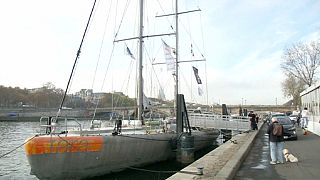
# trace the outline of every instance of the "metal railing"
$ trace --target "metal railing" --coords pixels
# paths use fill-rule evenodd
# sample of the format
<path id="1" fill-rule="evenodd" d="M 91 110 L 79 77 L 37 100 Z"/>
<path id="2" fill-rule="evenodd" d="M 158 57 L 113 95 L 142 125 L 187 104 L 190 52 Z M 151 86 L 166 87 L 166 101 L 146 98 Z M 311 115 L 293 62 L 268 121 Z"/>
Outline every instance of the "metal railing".
<path id="1" fill-rule="evenodd" d="M 78 122 L 76 118 L 60 117 L 50 117 L 46 116 L 40 118 L 40 134 L 66 134 L 72 127 L 74 131 L 75 127 L 76 129 L 76 130 L 80 131 L 80 136 L 82 133 L 82 127 L 81 123 Z M 45 133 L 42 133 L 43 131 L 44 130 Z"/>
<path id="2" fill-rule="evenodd" d="M 190 125 L 195 127 L 210 128 L 223 129 L 234 130 L 243 131 L 250 130 L 250 117 L 244 116 L 235 116 L 225 115 L 205 114 L 194 114 L 190 113 L 189 116 Z"/>

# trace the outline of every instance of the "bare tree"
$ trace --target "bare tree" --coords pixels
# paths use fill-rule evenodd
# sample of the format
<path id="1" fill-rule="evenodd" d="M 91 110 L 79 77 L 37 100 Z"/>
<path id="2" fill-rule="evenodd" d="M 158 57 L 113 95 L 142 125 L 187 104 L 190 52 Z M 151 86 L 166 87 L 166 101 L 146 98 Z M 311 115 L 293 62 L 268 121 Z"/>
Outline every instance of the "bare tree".
<path id="1" fill-rule="evenodd" d="M 301 43 L 293 44 L 291 48 L 286 49 L 282 58 L 283 62 L 281 63 L 281 67 L 287 75 L 291 75 L 297 78 L 302 81 L 310 87 L 311 85 L 315 83 L 316 79 L 317 70 L 320 65 L 320 41 L 313 41 L 309 43 L 311 44 L 307 44 Z"/>
<path id="2" fill-rule="evenodd" d="M 296 105 L 294 106 L 300 105 L 300 94 L 305 88 L 306 84 L 301 80 L 297 78 L 292 75 L 288 75 L 286 79 L 282 82 L 282 90 L 285 96 L 293 99 L 293 105 Z"/>

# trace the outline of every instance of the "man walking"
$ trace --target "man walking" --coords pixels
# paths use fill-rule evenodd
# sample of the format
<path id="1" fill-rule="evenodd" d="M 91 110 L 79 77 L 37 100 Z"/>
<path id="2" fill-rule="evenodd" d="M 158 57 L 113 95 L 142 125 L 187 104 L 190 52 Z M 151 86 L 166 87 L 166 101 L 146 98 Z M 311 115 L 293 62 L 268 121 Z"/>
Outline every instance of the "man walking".
<path id="1" fill-rule="evenodd" d="M 257 130 L 258 128 L 257 129 L 256 115 L 252 112 L 251 111 L 248 115 L 250 118 L 250 122 L 251 130 Z"/>
<path id="2" fill-rule="evenodd" d="M 283 131 L 283 126 L 278 122 L 276 117 L 274 117 L 272 118 L 272 122 L 269 126 L 267 132 L 269 135 L 270 149 L 270 153 L 271 159 L 270 164 L 276 164 L 283 163 L 283 154 L 282 152 L 284 148 L 284 138 L 283 134 L 284 130 Z"/>
<path id="3" fill-rule="evenodd" d="M 307 128 L 309 119 L 308 118 L 309 113 L 306 107 L 302 110 L 301 115 L 302 116 L 301 119 L 302 119 L 301 126 L 303 128 Z"/>

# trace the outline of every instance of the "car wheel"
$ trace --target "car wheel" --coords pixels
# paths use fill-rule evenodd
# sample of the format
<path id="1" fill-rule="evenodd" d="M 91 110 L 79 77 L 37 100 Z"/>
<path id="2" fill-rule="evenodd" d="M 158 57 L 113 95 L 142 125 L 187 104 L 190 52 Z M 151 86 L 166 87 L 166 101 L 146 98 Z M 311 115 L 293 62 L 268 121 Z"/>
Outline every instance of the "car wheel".
<path id="1" fill-rule="evenodd" d="M 298 140 L 298 139 L 297 135 L 294 139 L 293 137 L 293 140 Z"/>

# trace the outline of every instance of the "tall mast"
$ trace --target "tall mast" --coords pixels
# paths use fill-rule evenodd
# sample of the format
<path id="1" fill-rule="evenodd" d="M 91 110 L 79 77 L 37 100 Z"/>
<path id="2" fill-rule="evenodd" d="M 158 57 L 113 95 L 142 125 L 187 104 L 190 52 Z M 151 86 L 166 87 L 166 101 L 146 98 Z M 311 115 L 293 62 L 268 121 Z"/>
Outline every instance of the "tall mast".
<path id="1" fill-rule="evenodd" d="M 142 69 L 143 51 L 142 53 L 143 45 L 143 0 L 140 0 L 140 12 L 139 29 L 139 54 L 138 71 L 138 119 L 141 119 L 142 123 L 143 124 L 144 124 L 142 115 L 143 111 L 143 84 Z"/>
<path id="2" fill-rule="evenodd" d="M 175 69 L 176 67 L 175 71 L 176 71 L 175 77 L 176 75 L 175 84 L 175 113 L 177 117 L 178 110 L 177 106 L 178 98 L 178 92 L 179 94 L 178 85 L 179 81 L 178 76 L 178 67 L 179 53 L 178 49 L 179 47 L 179 43 L 178 26 L 178 0 L 176 0 L 176 4 L 175 7 L 176 5 L 175 15 L 176 31 L 176 59 L 175 66 L 176 64 Z"/>
<path id="3" fill-rule="evenodd" d="M 183 61 L 179 61 L 179 35 L 178 30 L 179 32 L 178 25 L 178 18 L 179 14 L 191 13 L 192 12 L 201 11 L 200 9 L 188 11 L 182 12 L 178 12 L 178 0 L 176 0 L 175 3 L 175 13 L 163 15 L 158 15 L 155 17 L 173 16 L 174 14 L 175 18 L 175 33 L 174 33 L 176 36 L 176 52 L 175 50 L 176 55 L 175 68 L 175 73 L 174 78 L 175 76 L 174 96 L 175 101 L 174 102 L 174 111 L 176 116 L 177 116 L 178 110 L 177 106 L 179 90 L 179 78 L 178 73 L 179 75 L 178 68 L 179 70 L 178 66 L 179 62 L 186 62 L 201 61 L 205 61 L 203 60 L 197 60 Z M 166 64 L 164 63 L 155 63 L 158 64 Z M 167 35 L 172 35 L 170 34 L 164 34 Z"/>

